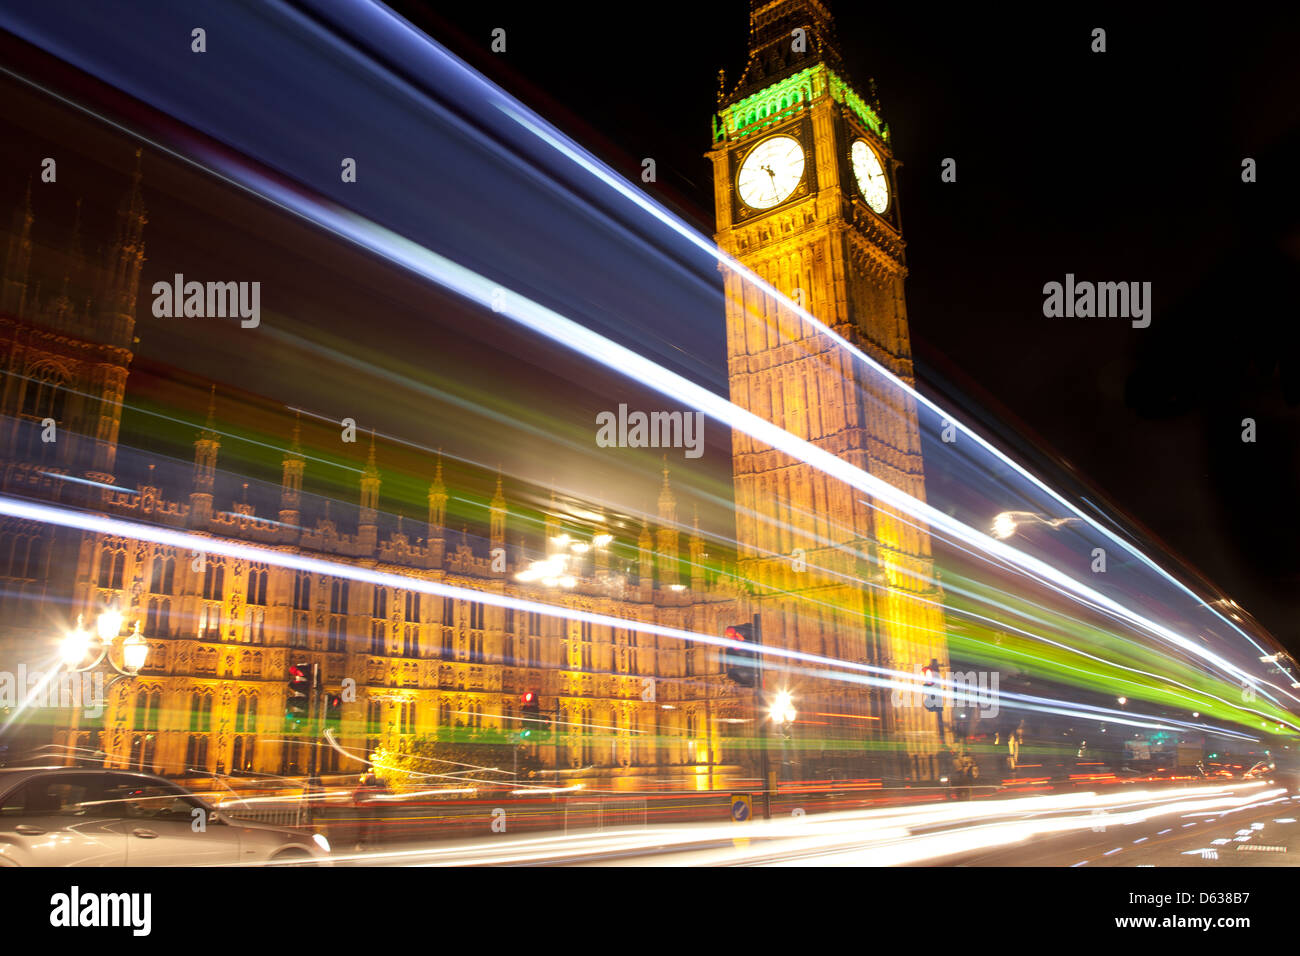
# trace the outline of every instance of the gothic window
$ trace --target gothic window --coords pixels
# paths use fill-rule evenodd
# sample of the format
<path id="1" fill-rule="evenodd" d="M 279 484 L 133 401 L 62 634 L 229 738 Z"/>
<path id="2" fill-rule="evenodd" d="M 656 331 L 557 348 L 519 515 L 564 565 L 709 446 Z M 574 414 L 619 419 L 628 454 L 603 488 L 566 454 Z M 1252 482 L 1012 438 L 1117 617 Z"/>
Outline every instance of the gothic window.
<path id="1" fill-rule="evenodd" d="M 53 456 L 57 443 L 43 441 L 41 422 L 47 418 L 52 419 L 61 427 L 64 419 L 64 406 L 67 394 L 66 379 L 58 369 L 47 365 L 31 370 L 27 380 L 23 386 L 22 417 L 28 420 L 20 427 L 27 433 L 25 442 L 20 439 L 20 445 L 25 445 L 25 452 L 20 456 L 29 460 L 35 459 L 43 461 Z"/>
<path id="2" fill-rule="evenodd" d="M 246 603 L 251 605 L 266 606 L 267 600 L 268 568 L 263 564 L 253 564 L 249 572 Z"/>
<path id="3" fill-rule="evenodd" d="M 132 735 L 130 744 L 129 765 L 132 769 L 151 772 L 154 770 L 154 762 L 156 751 L 156 734 L 150 733 L 138 733 Z"/>
<path id="4" fill-rule="evenodd" d="M 169 552 L 160 552 L 154 558 L 151 572 L 150 587 L 150 593 L 162 595 L 172 595 L 174 585 L 175 557 Z"/>
<path id="5" fill-rule="evenodd" d="M 161 707 L 161 690 L 156 689 L 142 689 L 136 694 L 135 711 L 135 729 L 145 731 L 157 731 L 159 727 L 159 714 Z"/>
<path id="6" fill-rule="evenodd" d="M 349 583 L 346 579 L 332 579 L 331 584 L 330 610 L 332 614 L 346 615 L 348 611 Z"/>
<path id="7" fill-rule="evenodd" d="M 205 563 L 203 591 L 204 600 L 219 601 L 224 600 L 224 564 L 221 560 L 208 557 Z"/>
<path id="8" fill-rule="evenodd" d="M 198 634 L 200 639 L 215 640 L 220 638 L 221 616 L 221 607 L 217 604 L 203 604 L 200 609 L 200 614 Z"/>
<path id="9" fill-rule="evenodd" d="M 241 694 L 238 699 L 235 722 L 235 734 L 256 733 L 256 724 L 258 704 L 258 699 L 256 695 L 245 695 Z"/>
<path id="10" fill-rule="evenodd" d="M 126 555 L 125 546 L 118 542 L 105 544 L 101 551 L 98 586 L 103 589 L 121 589 L 123 585 L 123 580 Z"/>
<path id="11" fill-rule="evenodd" d="M 443 603 L 442 622 L 444 626 L 451 627 L 455 625 L 455 603 L 453 598 L 444 596 Z"/>
<path id="12" fill-rule="evenodd" d="M 293 603 L 293 609 L 301 611 L 310 610 L 310 596 L 311 576 L 309 572 L 296 571 L 294 580 Z"/>
<path id="13" fill-rule="evenodd" d="M 9 577 L 28 580 L 43 580 L 46 576 L 44 569 L 46 548 L 44 539 L 38 534 L 11 533 L 0 536 L 0 577 Z"/>
<path id="14" fill-rule="evenodd" d="M 201 771 L 206 770 L 208 747 L 208 737 L 204 734 L 190 734 L 187 741 L 186 760 L 186 769 Z"/>
<path id="15" fill-rule="evenodd" d="M 148 604 L 145 631 L 150 636 L 167 636 L 170 632 L 170 601 L 167 597 L 150 597 Z"/>
<path id="16" fill-rule="evenodd" d="M 298 648 L 307 648 L 309 644 L 309 637 L 311 631 L 309 613 L 305 610 L 295 610 L 291 612 L 290 627 L 290 641 L 292 646 Z"/>
<path id="17" fill-rule="evenodd" d="M 469 628 L 477 630 L 481 630 L 484 626 L 484 605 L 476 602 L 469 605 L 470 617 Z"/>
<path id="18" fill-rule="evenodd" d="M 265 637 L 265 607 L 250 607 L 246 608 L 244 639 L 246 643 L 255 644 L 263 644 Z"/>
<path id="19" fill-rule="evenodd" d="M 53 418 L 57 421 L 62 419 L 66 380 L 59 370 L 53 366 L 45 365 L 31 370 L 28 378 L 23 387 L 22 414 L 36 419 Z"/>
<path id="20" fill-rule="evenodd" d="M 409 657 L 419 657 L 419 628 L 421 621 L 421 595 L 417 592 L 405 592 L 405 622 L 403 626 L 403 655 Z"/>
<path id="21" fill-rule="evenodd" d="M 190 716 L 189 729 L 191 733 L 198 733 L 205 734 L 210 732 L 211 726 L 211 716 L 213 699 L 211 694 L 196 690 L 191 693 L 190 704 Z"/>
<path id="22" fill-rule="evenodd" d="M 346 641 L 347 621 L 346 616 L 349 606 L 349 582 L 342 579 L 332 579 L 330 597 L 330 613 L 328 639 L 328 649 L 332 651 L 342 651 L 345 647 Z"/>

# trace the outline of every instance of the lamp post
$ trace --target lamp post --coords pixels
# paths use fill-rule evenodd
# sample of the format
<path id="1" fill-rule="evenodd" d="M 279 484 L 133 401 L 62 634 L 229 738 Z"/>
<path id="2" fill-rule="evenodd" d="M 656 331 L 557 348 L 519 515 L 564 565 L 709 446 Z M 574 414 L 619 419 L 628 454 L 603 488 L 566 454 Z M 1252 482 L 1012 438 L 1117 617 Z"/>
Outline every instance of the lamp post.
<path id="1" fill-rule="evenodd" d="M 794 707 L 792 695 L 789 690 L 780 690 L 774 696 L 773 701 L 769 709 L 769 713 L 774 725 L 780 728 L 782 739 L 782 775 L 788 779 L 790 775 L 788 769 L 788 747 L 791 737 L 792 725 L 797 716 L 797 712 Z"/>
<path id="2" fill-rule="evenodd" d="M 61 660 L 70 673 L 89 672 L 105 661 L 116 675 L 107 686 L 111 688 L 119 679 L 136 677 L 148 658 L 149 644 L 141 634 L 138 620 L 131 631 L 121 642 L 122 665 L 114 661 L 110 652 L 118 640 L 123 623 L 123 615 L 113 607 L 98 614 L 94 635 L 85 628 L 83 616 L 79 614 L 76 627 L 64 637 L 60 649 Z"/>

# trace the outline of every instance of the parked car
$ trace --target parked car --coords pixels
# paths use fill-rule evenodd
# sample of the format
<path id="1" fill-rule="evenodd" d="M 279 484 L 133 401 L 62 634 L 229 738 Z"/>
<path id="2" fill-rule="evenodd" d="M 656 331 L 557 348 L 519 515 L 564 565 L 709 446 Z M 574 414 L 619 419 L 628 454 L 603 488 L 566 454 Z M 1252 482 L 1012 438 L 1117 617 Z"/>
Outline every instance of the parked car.
<path id="1" fill-rule="evenodd" d="M 0 866 L 148 866 L 274 863 L 323 864 L 329 859 L 329 844 L 323 836 L 229 817 L 183 787 L 155 775 L 134 771 L 61 767 L 0 769 Z"/>

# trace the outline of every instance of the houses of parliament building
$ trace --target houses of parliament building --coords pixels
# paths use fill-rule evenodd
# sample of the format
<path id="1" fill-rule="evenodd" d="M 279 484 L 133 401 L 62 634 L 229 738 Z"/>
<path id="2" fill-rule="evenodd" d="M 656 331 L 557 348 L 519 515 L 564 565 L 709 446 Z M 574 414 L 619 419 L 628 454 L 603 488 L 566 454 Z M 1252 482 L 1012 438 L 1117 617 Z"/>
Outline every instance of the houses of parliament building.
<path id="1" fill-rule="evenodd" d="M 286 729 L 287 673 L 298 661 L 318 664 L 325 691 L 343 696 L 335 747 L 319 747 L 319 773 L 360 773 L 369 754 L 414 737 L 519 747 L 528 764 L 600 787 L 714 789 L 758 776 L 756 753 L 770 731 L 751 691 L 730 681 L 717 647 L 637 629 L 639 623 L 711 635 L 757 614 L 768 645 L 916 674 L 931 661 L 947 666 L 941 607 L 926 529 L 812 468 L 740 433 L 733 437 L 737 562 L 724 573 L 707 560 L 702 535 L 686 529 L 665 467 L 654 530 L 644 523 L 637 541 L 610 542 L 602 527 L 581 528 L 554 505 L 531 541 L 518 540 L 501 478 L 479 533 L 449 530 L 442 461 L 430 460 L 427 519 L 413 533 L 381 512 L 381 450 L 370 440 L 353 510 L 343 527 L 304 490 L 308 467 L 296 421 L 285 420 L 278 507 L 262 514 L 220 475 L 219 392 L 214 392 L 187 480 L 149 474 L 128 488 L 119 480 L 118 435 L 131 362 L 147 219 L 138 153 L 106 258 L 92 263 L 77 235 L 35 254 L 32 190 L 19 201 L 6 241 L 0 312 L 0 493 L 331 562 L 629 621 L 623 628 L 303 570 L 0 517 L 0 669 L 51 667 L 63 632 L 109 607 L 121 612 L 123 635 L 138 628 L 150 648 L 140 673 L 112 684 L 100 718 L 69 708 L 0 714 L 10 745 L 179 776 L 229 772 L 295 776 L 307 774 L 311 743 Z M 752 0 L 749 62 L 737 83 L 721 88 L 712 147 L 719 247 L 785 295 L 798 293 L 809 312 L 905 381 L 913 374 L 902 285 L 905 272 L 888 129 L 847 78 L 829 13 L 819 0 Z M 731 269 L 724 268 L 731 401 L 923 499 L 924 489 L 916 409 L 844 360 L 843 348 Z M 773 661 L 765 686 L 796 684 L 811 714 L 793 730 L 799 758 L 783 772 L 805 778 L 885 775 L 921 781 L 936 777 L 944 716 L 892 704 L 888 691 L 808 676 Z M 519 577 L 531 559 L 572 548 L 574 579 L 557 588 Z M 554 721 L 554 734 L 518 735 L 526 724 L 521 696 L 531 690 Z"/>

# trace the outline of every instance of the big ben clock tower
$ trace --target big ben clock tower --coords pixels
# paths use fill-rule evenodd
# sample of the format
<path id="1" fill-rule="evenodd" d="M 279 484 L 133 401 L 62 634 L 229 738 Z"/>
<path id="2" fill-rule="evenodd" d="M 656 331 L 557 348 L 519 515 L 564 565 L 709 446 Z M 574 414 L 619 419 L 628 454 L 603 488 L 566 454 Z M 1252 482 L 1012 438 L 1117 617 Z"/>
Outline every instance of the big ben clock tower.
<path id="1" fill-rule="evenodd" d="M 839 53 L 829 8 L 819 0 L 751 0 L 749 60 L 735 87 L 720 89 L 712 150 L 718 247 L 902 380 L 912 383 L 913 373 L 903 283 L 906 272 L 890 134 L 875 105 L 854 88 Z M 948 668 L 940 594 L 935 580 L 928 528 L 816 469 L 738 432 L 732 448 L 741 572 L 762 622 L 764 643 L 919 675 L 933 660 Z M 731 401 L 922 500 L 924 479 L 915 401 L 739 271 L 724 266 Z M 768 664 L 766 691 L 786 690 L 830 719 L 831 729 L 817 735 L 840 752 L 819 759 L 908 780 L 931 780 L 938 777 L 946 714 L 927 711 L 917 695 L 814 678 Z M 811 740 L 796 748 L 806 762 L 818 759 Z M 802 767 L 797 772 L 808 778 L 818 768 Z"/>

